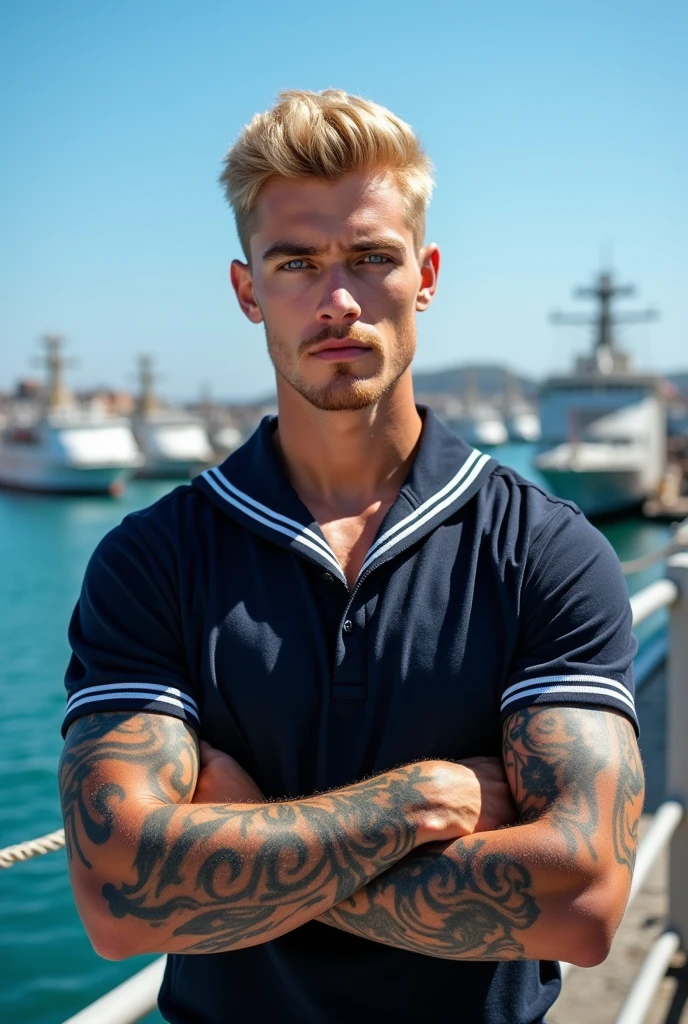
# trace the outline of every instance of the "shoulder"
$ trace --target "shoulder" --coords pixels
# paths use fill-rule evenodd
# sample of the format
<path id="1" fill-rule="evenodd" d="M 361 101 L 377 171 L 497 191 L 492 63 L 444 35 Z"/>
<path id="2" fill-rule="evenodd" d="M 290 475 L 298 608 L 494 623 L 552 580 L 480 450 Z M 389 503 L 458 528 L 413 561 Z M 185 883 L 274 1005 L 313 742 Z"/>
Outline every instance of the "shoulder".
<path id="1" fill-rule="evenodd" d="M 589 609 L 590 602 L 599 608 L 604 604 L 622 610 L 628 609 L 628 592 L 617 554 L 611 544 L 598 528 L 591 523 L 574 503 L 554 496 L 509 468 L 500 465 L 494 472 L 488 484 L 492 494 L 486 494 L 492 516 L 491 528 L 495 536 L 505 538 L 499 542 L 519 566 L 522 596 L 530 595 L 530 606 L 537 608 L 543 600 L 557 600 L 568 608 Z"/>
<path id="2" fill-rule="evenodd" d="M 126 561 L 133 559 L 141 566 L 164 568 L 176 564 L 186 551 L 208 534 L 209 521 L 215 514 L 211 505 L 206 501 L 198 490 L 190 485 L 182 485 L 149 506 L 128 514 L 121 523 L 106 534 L 95 549 L 89 567 L 91 574 L 100 565 L 116 565 L 122 570 Z"/>
<path id="3" fill-rule="evenodd" d="M 575 504 L 550 493 L 512 469 L 499 464 L 489 476 L 477 496 L 476 525 L 483 535 L 490 537 L 496 554 L 512 560 L 524 568 L 526 563 L 532 564 L 546 548 L 550 553 L 566 549 L 605 552 L 616 558 L 611 547 L 598 529 L 594 527 Z"/>
<path id="4" fill-rule="evenodd" d="M 561 515 L 566 519 L 587 522 L 584 515 L 574 503 L 558 497 L 546 491 L 539 485 L 527 479 L 511 468 L 498 464 L 486 483 L 486 497 L 490 503 L 496 516 L 507 510 L 519 519 L 530 532 L 537 532 L 556 516 Z"/>

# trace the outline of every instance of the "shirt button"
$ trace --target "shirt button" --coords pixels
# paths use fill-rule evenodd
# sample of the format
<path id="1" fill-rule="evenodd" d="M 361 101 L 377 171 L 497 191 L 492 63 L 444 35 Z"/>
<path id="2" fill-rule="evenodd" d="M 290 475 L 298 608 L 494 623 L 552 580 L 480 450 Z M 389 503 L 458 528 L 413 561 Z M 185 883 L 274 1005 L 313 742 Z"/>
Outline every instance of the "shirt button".
<path id="1" fill-rule="evenodd" d="M 345 633 L 349 633 L 352 631 L 353 627 L 351 620 L 346 620 L 343 625 L 343 630 Z"/>
<path id="2" fill-rule="evenodd" d="M 328 572 L 324 572 L 322 575 L 322 579 L 330 583 L 333 579 L 333 575 Z"/>

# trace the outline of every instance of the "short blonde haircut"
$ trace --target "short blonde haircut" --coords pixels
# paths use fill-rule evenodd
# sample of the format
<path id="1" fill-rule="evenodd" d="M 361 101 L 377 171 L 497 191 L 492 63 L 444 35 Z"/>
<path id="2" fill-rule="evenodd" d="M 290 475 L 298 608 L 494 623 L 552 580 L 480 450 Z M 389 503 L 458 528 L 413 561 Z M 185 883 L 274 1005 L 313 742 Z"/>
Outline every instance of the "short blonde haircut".
<path id="1" fill-rule="evenodd" d="M 407 205 L 408 222 L 417 248 L 423 245 L 426 213 L 433 185 L 431 164 L 410 126 L 382 106 L 339 90 L 327 89 L 320 93 L 294 90 L 282 92 L 272 109 L 256 116 L 243 129 L 237 141 L 226 154 L 220 181 L 234 214 L 242 247 L 248 259 L 250 235 L 255 228 L 254 217 L 258 197 L 267 183 L 276 176 L 295 179 L 314 177 L 334 182 L 349 173 L 369 170 L 393 173 Z"/>

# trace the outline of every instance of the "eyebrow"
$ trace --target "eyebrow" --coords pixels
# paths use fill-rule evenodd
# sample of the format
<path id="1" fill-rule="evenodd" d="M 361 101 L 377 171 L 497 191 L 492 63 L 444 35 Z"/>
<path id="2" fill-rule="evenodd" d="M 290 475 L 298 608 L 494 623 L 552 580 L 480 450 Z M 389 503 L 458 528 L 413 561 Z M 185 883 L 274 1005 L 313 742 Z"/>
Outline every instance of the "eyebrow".
<path id="1" fill-rule="evenodd" d="M 301 243 L 284 240 L 273 243 L 261 256 L 264 261 L 274 260 L 280 258 L 298 258 L 319 256 L 323 255 L 328 251 L 327 247 L 307 245 Z M 385 249 L 405 254 L 407 250 L 406 245 L 398 239 L 391 237 L 377 237 L 358 241 L 349 246 L 347 252 L 361 253 Z"/>

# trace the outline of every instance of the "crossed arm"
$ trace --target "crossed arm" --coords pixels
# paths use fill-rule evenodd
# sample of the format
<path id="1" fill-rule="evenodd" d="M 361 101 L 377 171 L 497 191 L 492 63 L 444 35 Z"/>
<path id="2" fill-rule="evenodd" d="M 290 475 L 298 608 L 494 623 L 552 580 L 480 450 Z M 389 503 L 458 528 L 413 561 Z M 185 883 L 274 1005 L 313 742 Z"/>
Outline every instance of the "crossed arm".
<path id="1" fill-rule="evenodd" d="M 504 766 L 518 812 L 518 823 L 499 829 L 500 816 L 469 805 L 476 790 L 466 766 L 430 761 L 400 768 L 344 789 L 298 801 L 265 804 L 252 782 L 229 757 L 200 774 L 196 738 L 182 723 L 166 716 L 101 714 L 78 720 L 70 729 L 61 762 L 60 784 L 72 880 L 79 911 L 99 953 L 116 958 L 142 952 L 219 952 L 267 941 L 314 919 L 376 941 L 435 956 L 474 959 L 559 958 L 586 965 L 603 959 L 624 908 L 629 889 L 643 789 L 642 771 L 631 724 L 613 712 L 545 707 L 518 712 L 508 720 L 504 735 Z M 496 784 L 483 790 L 497 807 L 500 798 Z"/>
<path id="2" fill-rule="evenodd" d="M 543 707 L 521 710 L 504 724 L 504 764 L 519 814 L 518 825 L 419 849 L 321 917 L 321 921 L 360 936 L 412 951 L 453 959 L 562 959 L 589 967 L 604 960 L 628 899 L 644 791 L 643 771 L 633 729 L 627 720 L 616 713 L 568 708 Z"/>

